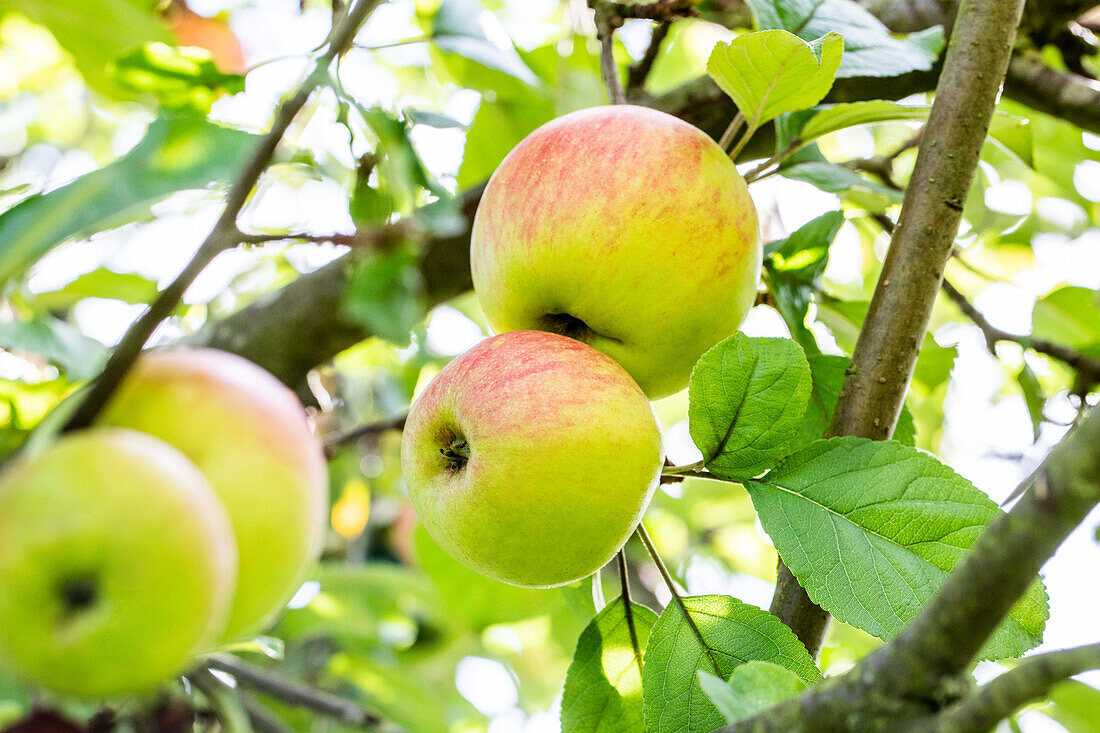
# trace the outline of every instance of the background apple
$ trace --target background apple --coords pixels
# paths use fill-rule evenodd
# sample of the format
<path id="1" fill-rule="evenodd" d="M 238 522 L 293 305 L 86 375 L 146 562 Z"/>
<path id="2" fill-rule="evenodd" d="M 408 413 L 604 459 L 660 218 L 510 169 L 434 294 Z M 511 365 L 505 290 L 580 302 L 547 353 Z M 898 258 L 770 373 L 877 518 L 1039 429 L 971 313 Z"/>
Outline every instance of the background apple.
<path id="1" fill-rule="evenodd" d="M 295 395 L 265 370 L 238 356 L 211 349 L 184 349 L 151 352 L 141 357 L 101 416 L 102 423 L 133 428 L 154 435 L 184 452 L 207 477 L 227 509 L 237 539 L 239 559 L 238 587 L 225 638 L 232 639 L 259 630 L 295 591 L 305 569 L 318 558 L 327 524 L 328 500 L 327 472 L 321 446 L 310 430 L 303 407 Z"/>
<path id="2" fill-rule="evenodd" d="M 58 692 L 84 698 L 146 692 L 181 670 L 193 654 L 206 650 L 222 633 L 234 590 L 236 551 L 229 520 L 208 481 L 179 451 L 147 435 L 115 428 L 99 428 L 64 437 L 37 456 L 17 462 L 0 477 L 0 659 L 22 677 Z"/>
<path id="3" fill-rule="evenodd" d="M 593 573 L 608 561 L 634 531 L 659 477 L 663 456 L 661 432 L 647 398 L 617 363 L 582 343 L 550 333 L 518 330 L 487 339 L 451 362 L 430 383 L 411 408 L 402 443 L 402 467 L 412 501 L 423 524 L 437 543 L 462 563 L 491 577 L 518 585 L 542 587 L 564 584 Z"/>
<path id="4" fill-rule="evenodd" d="M 736 331 L 755 299 L 762 255 L 757 216 L 746 185 L 725 152 L 703 132 L 668 114 L 637 106 L 621 105 L 580 110 L 538 128 L 511 151 L 490 179 L 473 224 L 471 262 L 475 289 L 489 322 L 497 332 L 524 329 L 550 330 L 584 341 L 618 361 L 652 399 L 683 389 L 698 358 L 710 347 Z"/>

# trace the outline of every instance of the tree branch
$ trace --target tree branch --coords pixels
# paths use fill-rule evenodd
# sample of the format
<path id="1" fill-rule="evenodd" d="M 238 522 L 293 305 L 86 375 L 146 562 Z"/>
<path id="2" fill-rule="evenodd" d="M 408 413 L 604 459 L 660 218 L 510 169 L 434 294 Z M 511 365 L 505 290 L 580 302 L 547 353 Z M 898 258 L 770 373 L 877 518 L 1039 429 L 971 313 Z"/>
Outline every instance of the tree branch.
<path id="1" fill-rule="evenodd" d="M 644 89 L 645 82 L 659 54 L 661 47 L 671 28 L 671 21 L 665 21 L 660 23 L 653 28 L 649 44 L 641 60 L 629 68 L 625 92 L 627 97 L 632 99 L 639 92 Z"/>
<path id="2" fill-rule="evenodd" d="M 935 728 L 935 733 L 985 733 L 993 729 L 997 723 L 1028 703 L 1047 695 L 1054 685 L 1082 672 L 1100 668 L 1100 643 L 1086 646 L 1036 655 L 1023 660 L 1019 665 L 990 682 L 975 693 L 946 709 L 940 717 Z"/>
<path id="3" fill-rule="evenodd" d="M 187 289 L 203 269 L 221 252 L 237 244 L 240 239 L 236 219 L 291 123 L 317 86 L 323 82 L 333 61 L 350 46 L 358 29 L 381 0 L 360 0 L 331 31 L 326 52 L 320 57 L 311 73 L 297 88 L 294 93 L 278 110 L 270 131 L 261 139 L 245 167 L 231 185 L 221 215 L 191 261 L 130 328 L 112 353 L 105 366 L 63 428 L 67 431 L 87 427 L 110 398 L 157 327 L 178 305 Z"/>
<path id="4" fill-rule="evenodd" d="M 1005 85 L 1005 95 L 1012 99 L 1039 111 L 1064 119 L 1087 131 L 1100 134 L 1100 82 L 1069 72 L 1054 69 L 1032 55 L 1016 54 L 1012 59 Z"/>
<path id="5" fill-rule="evenodd" d="M 364 729 L 374 729 L 381 723 L 381 719 L 375 714 L 362 708 L 350 700 L 276 676 L 264 669 L 247 663 L 230 655 L 215 655 L 204 660 L 204 669 L 215 670 L 231 675 L 239 685 L 252 689 L 293 706 L 305 707 L 345 724 Z"/>
<path id="6" fill-rule="evenodd" d="M 325 453 L 330 458 L 334 455 L 336 447 L 352 442 L 369 435 L 376 435 L 391 430 L 402 430 L 406 422 L 407 412 L 394 417 L 376 422 L 358 426 L 325 438 L 323 442 Z"/>
<path id="7" fill-rule="evenodd" d="M 623 22 L 622 17 L 618 15 L 614 4 L 605 0 L 589 0 L 589 7 L 594 10 L 597 35 L 601 48 L 600 61 L 603 80 L 608 90 L 611 104 L 624 104 L 626 100 L 623 84 L 614 56 L 614 32 Z"/>
<path id="8" fill-rule="evenodd" d="M 967 300 L 965 296 L 948 281 L 944 280 L 942 287 L 944 294 L 957 305 L 962 312 L 982 330 L 989 351 L 995 354 L 995 343 L 1000 342 L 1012 342 L 1062 361 L 1093 383 L 1100 382 L 1100 359 L 1095 359 L 1067 346 L 1043 339 L 1036 339 L 1029 336 L 1013 334 L 993 326 L 977 308 Z"/>
<path id="9" fill-rule="evenodd" d="M 879 440 L 890 438 L 901 410 L 944 271 L 953 249 L 963 208 L 1009 60 L 1024 0 L 977 4 L 977 0 L 966 0 L 960 7 L 932 107 L 892 241 L 854 351 L 827 435 L 852 435 Z M 771 611 L 791 626 L 813 656 L 818 653 L 828 626 L 828 615 L 814 604 L 781 563 Z"/>

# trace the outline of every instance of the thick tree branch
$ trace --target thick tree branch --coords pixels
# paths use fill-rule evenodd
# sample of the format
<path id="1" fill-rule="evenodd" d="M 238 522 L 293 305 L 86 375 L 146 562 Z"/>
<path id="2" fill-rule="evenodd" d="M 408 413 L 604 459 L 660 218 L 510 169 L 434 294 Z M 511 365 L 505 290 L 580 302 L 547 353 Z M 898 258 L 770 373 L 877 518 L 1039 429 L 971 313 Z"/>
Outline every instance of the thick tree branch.
<path id="1" fill-rule="evenodd" d="M 1016 667 L 998 677 L 970 696 L 947 708 L 937 722 L 934 733 L 985 733 L 993 729 L 997 723 L 1028 703 L 1041 698 L 1048 694 L 1054 685 L 1082 672 L 1100 668 L 1100 643 L 1087 646 L 1036 655 L 1025 659 Z"/>
<path id="2" fill-rule="evenodd" d="M 187 289 L 203 269 L 221 252 L 237 244 L 240 238 L 236 219 L 264 170 L 269 166 L 275 151 L 294 118 L 306 103 L 315 88 L 323 82 L 333 61 L 350 46 L 358 29 L 381 0 L 360 0 L 330 33 L 327 50 L 318 60 L 311 73 L 297 88 L 293 94 L 277 111 L 271 130 L 261 139 L 245 167 L 231 185 L 221 215 L 191 261 L 131 327 L 111 355 L 107 363 L 65 425 L 64 431 L 87 427 L 112 395 L 156 328 L 178 305 Z"/>
<path id="3" fill-rule="evenodd" d="M 1039 111 L 1064 119 L 1088 131 L 1100 134 L 1100 82 L 1072 73 L 1053 69 L 1034 56 L 1018 53 L 1012 59 L 1005 85 L 1005 95 L 1012 99 Z"/>
<path id="4" fill-rule="evenodd" d="M 828 435 L 852 435 L 879 440 L 890 438 L 900 413 L 947 261 L 952 253 L 964 204 L 975 171 L 1009 59 L 1024 0 L 977 4 L 977 0 L 968 0 L 960 6 L 936 94 L 888 254 L 852 356 Z M 780 566 L 772 611 L 789 624 L 814 656 L 820 650 L 828 624 L 828 616 L 811 601 L 790 573 Z"/>
<path id="5" fill-rule="evenodd" d="M 994 346 L 998 342 L 1011 342 L 1058 359 L 1075 370 L 1093 383 L 1100 382 L 1100 359 L 1095 359 L 1067 346 L 1043 339 L 1036 339 L 1029 336 L 1013 334 L 993 326 L 977 308 L 967 300 L 966 296 L 945 279 L 942 286 L 943 293 L 983 332 L 989 351 L 995 354 Z"/>

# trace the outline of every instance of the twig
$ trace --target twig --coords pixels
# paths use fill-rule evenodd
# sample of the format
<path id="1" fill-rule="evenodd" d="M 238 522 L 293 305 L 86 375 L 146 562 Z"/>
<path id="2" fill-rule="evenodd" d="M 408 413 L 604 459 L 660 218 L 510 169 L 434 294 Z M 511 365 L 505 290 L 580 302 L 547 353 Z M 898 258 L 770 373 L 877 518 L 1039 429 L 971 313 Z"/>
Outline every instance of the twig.
<path id="1" fill-rule="evenodd" d="M 681 466 L 665 466 L 662 470 L 662 476 L 680 476 L 685 475 L 694 476 L 702 473 L 705 462 L 701 460 L 693 463 Z"/>
<path id="2" fill-rule="evenodd" d="M 325 438 L 323 442 L 325 452 L 327 457 L 331 458 L 338 446 L 355 441 L 365 436 L 377 434 L 391 430 L 403 430 L 407 417 L 407 412 L 393 417 L 375 422 L 358 426 Z"/>
<path id="3" fill-rule="evenodd" d="M 974 693 L 945 710 L 936 725 L 934 733 L 984 733 L 994 728 L 998 722 L 1029 702 L 1045 696 L 1054 685 L 1082 672 L 1100 668 L 1100 643 L 1036 655 L 1024 660 L 1017 666 L 1001 675 Z"/>
<path id="4" fill-rule="evenodd" d="M 671 20 L 660 23 L 653 29 L 649 44 L 641 60 L 629 68 L 626 87 L 626 94 L 628 98 L 644 89 L 645 83 L 659 54 L 661 47 L 671 28 Z"/>
<path id="5" fill-rule="evenodd" d="M 422 229 L 409 219 L 404 219 L 397 222 L 349 233 L 330 233 L 324 234 L 302 233 L 286 233 L 278 234 L 238 232 L 234 238 L 236 244 L 254 245 L 280 241 L 298 241 L 314 243 L 328 243 L 345 246 L 355 249 L 389 249 L 406 240 L 424 235 Z"/>
<path id="6" fill-rule="evenodd" d="M 607 2 L 609 13 L 614 17 L 620 20 L 631 19 L 646 19 L 660 21 L 668 21 L 681 17 L 692 17 L 697 15 L 694 5 L 694 0 L 655 0 L 649 3 Z"/>
<path id="7" fill-rule="evenodd" d="M 239 240 L 236 218 L 263 172 L 268 167 L 278 146 L 291 123 L 318 85 L 324 80 L 333 61 L 349 47 L 358 29 L 381 0 L 360 0 L 332 30 L 327 51 L 321 56 L 313 70 L 278 111 L 270 131 L 261 139 L 246 166 L 230 187 L 222 214 L 190 262 L 171 284 L 162 291 L 150 306 L 129 329 L 111 355 L 106 365 L 64 427 L 66 431 L 87 427 L 110 398 L 157 327 L 178 305 L 187 289 L 203 269 L 222 251 L 237 244 Z"/>
<path id="8" fill-rule="evenodd" d="M 961 3 L 919 152 L 888 253 L 848 368 L 827 435 L 850 435 L 887 440 L 892 434 L 909 386 L 918 354 L 947 263 L 953 249 L 963 206 L 974 174 L 1011 53 L 1024 0 L 985 3 L 967 0 Z M 789 573 L 780 570 L 773 607 L 784 597 L 781 618 L 791 626 L 813 655 L 820 651 L 829 617 L 817 608 Z"/>
<path id="9" fill-rule="evenodd" d="M 621 77 L 614 58 L 614 31 L 623 24 L 621 17 L 616 15 L 611 8 L 613 4 L 599 0 L 589 0 L 589 6 L 594 10 L 597 36 L 601 46 L 601 71 L 604 82 L 608 90 L 611 104 L 626 104 L 626 98 Z"/>
<path id="10" fill-rule="evenodd" d="M 247 663 L 231 655 L 214 655 L 204 661 L 205 668 L 230 674 L 238 684 L 277 699 L 290 705 L 307 708 L 345 724 L 365 729 L 376 728 L 382 721 L 375 713 L 366 710 L 350 700 L 279 677 L 264 669 Z"/>
<path id="11" fill-rule="evenodd" d="M 1094 382 L 1100 382 L 1100 359 L 1093 358 L 1065 345 L 1029 336 L 1014 334 L 998 328 L 990 323 L 985 317 L 961 292 L 945 279 L 942 285 L 943 293 L 983 332 L 988 350 L 996 356 L 995 344 L 999 342 L 1011 342 L 1062 361 L 1084 377 Z"/>

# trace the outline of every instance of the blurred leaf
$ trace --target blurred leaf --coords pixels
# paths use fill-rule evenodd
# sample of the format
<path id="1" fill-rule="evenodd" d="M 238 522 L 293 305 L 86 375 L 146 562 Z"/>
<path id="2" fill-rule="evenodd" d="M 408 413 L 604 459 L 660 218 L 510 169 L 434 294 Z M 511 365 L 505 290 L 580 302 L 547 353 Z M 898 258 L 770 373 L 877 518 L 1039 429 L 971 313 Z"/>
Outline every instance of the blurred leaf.
<path id="1" fill-rule="evenodd" d="M 59 44 L 71 54 L 77 67 L 90 87 L 102 93 L 117 96 L 122 91 L 113 80 L 108 65 L 123 53 L 149 41 L 170 42 L 171 38 L 167 28 L 154 11 L 156 3 L 152 0 L 5 0 L 8 6 L 49 29 Z"/>
<path id="2" fill-rule="evenodd" d="M 235 176 L 253 149 L 254 135 L 211 123 L 198 116 L 167 115 L 156 119 L 149 127 L 143 140 L 122 158 L 48 193 L 30 197 L 0 215 L 0 285 L 64 241 L 120 225 L 143 215 L 151 204 L 174 192 L 202 187 Z"/>
<path id="3" fill-rule="evenodd" d="M 366 253 L 358 263 L 345 289 L 343 308 L 348 318 L 363 325 L 374 334 L 401 346 L 409 346 L 412 329 L 425 318 L 424 282 L 418 266 L 419 256 L 410 247 L 399 247 L 390 251 Z"/>
<path id="4" fill-rule="evenodd" d="M 444 552 L 430 537 L 422 526 L 418 524 L 413 537 L 417 563 L 431 580 L 442 599 L 442 609 L 450 616 L 479 632 L 492 624 L 511 623 L 545 615 L 560 597 L 561 589 L 534 589 L 517 587 L 491 579 L 463 566 Z"/>
<path id="5" fill-rule="evenodd" d="M 869 76 L 874 77 L 893 76 L 911 71 L 930 69 L 946 43 L 942 27 L 938 26 L 910 34 L 904 38 L 895 37 L 888 28 L 866 9 L 852 0 L 746 0 L 761 29 L 786 29 L 807 41 L 831 32 L 841 34 L 844 39 L 844 57 L 836 73 L 837 77 Z"/>
<path id="6" fill-rule="evenodd" d="M 805 413 L 811 385 L 811 375 L 806 359 L 798 345 L 789 339 L 775 338 L 751 338 L 737 332 L 704 354 L 693 369 L 689 387 L 689 427 L 692 440 L 703 454 L 708 470 L 721 477 L 737 480 L 751 478 L 773 465 L 775 460 L 783 456 Z"/>
<path id="7" fill-rule="evenodd" d="M 450 117 L 440 113 L 411 107 L 403 109 L 403 115 L 408 122 L 413 125 L 417 125 L 421 124 L 438 129 L 465 129 L 466 125 Z"/>
<path id="8" fill-rule="evenodd" d="M 244 92 L 244 76 L 222 72 L 208 52 L 195 48 L 176 48 L 160 43 L 148 43 L 119 57 L 111 66 L 112 77 L 123 87 L 137 92 L 153 95 L 166 109 L 192 111 L 204 114 L 209 112 L 214 101 L 222 95 Z"/>
<path id="9" fill-rule="evenodd" d="M 1043 709 L 1043 713 L 1064 726 L 1069 733 L 1100 733 L 1100 691 L 1085 683 L 1074 680 L 1068 680 L 1057 685 L 1051 690 L 1050 697 L 1052 705 Z"/>
<path id="10" fill-rule="evenodd" d="M 830 424 L 844 380 L 847 367 L 850 361 L 847 357 L 833 355 L 817 354 L 808 357 L 812 378 L 812 390 L 805 418 L 801 424 L 799 435 L 788 448 L 793 451 L 823 437 Z M 915 445 L 915 425 L 913 417 L 907 406 L 903 406 L 894 434 L 893 439 L 907 446 Z"/>
<path id="11" fill-rule="evenodd" d="M 485 9 L 478 0 L 442 0 L 432 18 L 430 34 L 433 44 L 442 51 L 459 55 L 476 62 L 486 67 L 506 74 L 527 84 L 538 86 L 539 80 L 523 61 L 510 42 L 506 47 L 491 41 L 482 25 Z"/>
<path id="12" fill-rule="evenodd" d="M 1034 306 L 1032 317 L 1033 336 L 1063 344 L 1086 352 L 1093 356 L 1100 356 L 1100 292 L 1082 287 L 1062 287 L 1039 299 Z"/>
<path id="13" fill-rule="evenodd" d="M 822 677 L 805 648 L 790 629 L 777 618 L 758 608 L 727 596 L 711 595 L 683 598 L 683 608 L 675 600 L 667 605 L 650 634 L 643 667 L 644 707 L 647 731 L 654 733 L 708 733 L 724 724 L 724 717 L 700 686 L 699 671 L 706 671 L 727 680 L 737 666 L 756 660 L 774 662 L 791 671 L 808 684 L 816 683 Z"/>
<path id="14" fill-rule="evenodd" d="M 845 437 L 817 441 L 784 460 L 761 480 L 745 482 L 761 522 L 785 562 L 813 601 L 842 621 L 886 640 L 899 632 L 933 595 L 958 561 L 1000 511 L 988 497 L 931 455 L 895 442 Z M 996 631 L 982 651 L 981 659 L 996 659 L 1021 655 L 1039 643 L 1049 613 L 1046 591 L 1038 580 Z"/>
<path id="15" fill-rule="evenodd" d="M 391 201 L 392 209 L 403 214 L 408 214 L 420 203 L 421 191 L 425 190 L 437 193 L 444 193 L 431 178 L 411 142 L 406 124 L 381 108 L 359 108 L 366 123 L 378 138 L 376 163 L 381 192 Z"/>
<path id="16" fill-rule="evenodd" d="M 753 661 L 733 669 L 728 682 L 702 669 L 699 673 L 702 688 L 712 702 L 725 717 L 727 723 L 735 723 L 762 712 L 781 702 L 794 697 L 808 686 L 805 681 L 785 667 L 767 661 Z"/>
<path id="17" fill-rule="evenodd" d="M 67 322 L 48 316 L 42 316 L 28 321 L 0 322 L 0 346 L 6 349 L 28 352 L 42 356 L 72 379 L 77 381 L 91 378 L 98 374 L 109 352 L 100 342 L 85 335 L 77 328 Z"/>
<path id="18" fill-rule="evenodd" d="M 470 188 L 488 179 L 505 156 L 525 137 L 542 124 L 553 118 L 554 112 L 552 102 L 541 95 L 532 92 L 520 100 L 499 100 L 493 104 L 483 99 L 466 136 L 465 152 L 456 182 L 460 189 Z"/>
<path id="19" fill-rule="evenodd" d="M 608 604 L 592 621 L 580 636 L 565 682 L 561 706 L 562 733 L 631 733 L 644 729 L 642 703 L 642 673 L 643 655 L 650 632 L 658 615 L 643 605 L 630 602 L 630 613 L 621 596 Z"/>
<path id="20" fill-rule="evenodd" d="M 121 273 L 105 268 L 99 268 L 90 272 L 83 274 L 59 289 L 37 293 L 29 297 L 36 307 L 50 311 L 66 311 L 82 299 L 90 297 L 119 300 L 130 304 L 145 304 L 151 302 L 158 293 L 157 282 L 136 273 Z"/>
<path id="21" fill-rule="evenodd" d="M 707 64 L 707 71 L 723 91 L 731 97 L 744 117 L 750 131 L 780 114 L 813 106 L 823 99 L 832 85 L 843 51 L 843 41 L 837 34 L 829 32 L 811 44 L 784 30 L 768 30 L 739 36 L 729 42 L 716 44 Z"/>
<path id="22" fill-rule="evenodd" d="M 1040 434 L 1041 426 L 1045 419 L 1043 412 L 1045 401 L 1043 390 L 1033 370 L 1025 362 L 1021 370 L 1017 375 L 1016 380 L 1022 392 L 1033 429 L 1033 441 L 1038 441 Z"/>
<path id="23" fill-rule="evenodd" d="M 885 203 L 900 203 L 903 197 L 902 192 L 867 178 L 844 166 L 827 161 L 826 160 L 801 162 L 780 168 L 779 173 L 784 177 L 809 183 L 823 191 L 841 194 L 849 193 L 854 189 L 864 191 L 883 198 Z"/>

